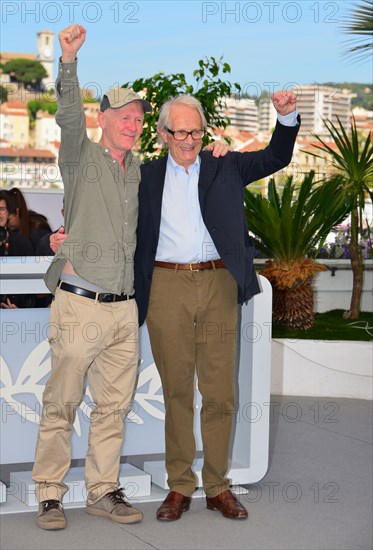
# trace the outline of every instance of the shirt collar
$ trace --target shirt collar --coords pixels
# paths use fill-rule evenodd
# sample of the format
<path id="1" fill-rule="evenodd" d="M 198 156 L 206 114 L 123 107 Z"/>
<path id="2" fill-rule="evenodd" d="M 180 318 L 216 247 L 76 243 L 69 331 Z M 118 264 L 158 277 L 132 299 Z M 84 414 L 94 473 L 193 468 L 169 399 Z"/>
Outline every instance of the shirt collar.
<path id="1" fill-rule="evenodd" d="M 98 142 L 98 144 L 100 147 L 105 157 L 112 159 L 110 151 L 110 149 L 106 146 Z M 127 150 L 124 156 L 124 161 L 125 165 L 130 162 L 130 161 L 132 157 L 132 152 L 131 150 Z"/>
<path id="2" fill-rule="evenodd" d="M 177 171 L 181 171 L 185 174 L 185 167 L 178 164 L 173 158 L 170 152 L 168 154 L 167 168 L 171 168 L 172 169 L 176 172 Z M 194 171 L 198 171 L 200 167 L 200 156 L 198 155 L 194 163 L 188 167 L 188 173 L 190 174 L 194 172 Z"/>

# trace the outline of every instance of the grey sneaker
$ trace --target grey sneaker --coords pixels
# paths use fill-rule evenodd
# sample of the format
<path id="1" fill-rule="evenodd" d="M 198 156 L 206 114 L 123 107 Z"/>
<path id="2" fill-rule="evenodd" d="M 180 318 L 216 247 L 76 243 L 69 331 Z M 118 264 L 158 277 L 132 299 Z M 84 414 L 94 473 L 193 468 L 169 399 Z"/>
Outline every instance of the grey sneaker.
<path id="1" fill-rule="evenodd" d="M 39 503 L 39 510 L 37 516 L 37 524 L 41 529 L 52 530 L 63 529 L 66 527 L 67 523 L 66 517 L 63 508 L 62 503 L 58 500 L 46 500 Z"/>
<path id="2" fill-rule="evenodd" d="M 143 519 L 143 515 L 141 511 L 131 506 L 125 499 L 124 490 L 120 488 L 111 492 L 110 492 L 105 495 L 98 501 L 92 504 L 86 506 L 87 513 L 97 516 L 105 517 L 115 522 L 124 523 L 133 523 L 141 521 Z"/>

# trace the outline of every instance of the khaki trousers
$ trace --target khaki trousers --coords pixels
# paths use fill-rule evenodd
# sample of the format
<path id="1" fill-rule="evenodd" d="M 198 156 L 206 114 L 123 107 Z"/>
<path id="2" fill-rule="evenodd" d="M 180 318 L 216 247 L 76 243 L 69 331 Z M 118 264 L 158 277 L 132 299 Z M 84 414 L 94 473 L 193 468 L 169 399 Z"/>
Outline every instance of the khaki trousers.
<path id="1" fill-rule="evenodd" d="M 123 435 L 123 419 L 130 409 L 135 385 L 138 363 L 138 329 L 137 306 L 134 299 L 115 303 L 102 303 L 58 289 L 51 307 L 51 321 L 50 338 L 52 371 L 43 393 L 43 408 L 38 437 L 33 475 L 33 479 L 36 483 L 36 496 L 39 501 L 54 499 L 61 500 L 67 489 L 63 479 L 70 465 L 71 457 L 71 435 L 77 407 L 83 398 L 85 374 L 87 375 L 89 387 L 96 408 L 91 412 L 88 447 L 85 468 L 85 481 L 88 494 L 87 503 L 93 503 L 106 494 L 118 488 L 118 476 Z"/>
<path id="2" fill-rule="evenodd" d="M 208 497 L 214 497 L 229 488 L 229 480 L 226 476 L 233 415 L 235 408 L 235 375 L 237 340 L 237 283 L 226 268 L 196 272 L 158 268 L 154 268 L 147 322 L 153 355 L 162 381 L 165 407 L 166 466 L 169 488 L 188 497 L 194 492 L 197 484 L 192 467 L 196 449 L 193 430 L 195 374 L 198 378 L 198 387 L 202 397 L 202 407 L 200 415 L 204 460 L 202 475 L 204 489 Z"/>

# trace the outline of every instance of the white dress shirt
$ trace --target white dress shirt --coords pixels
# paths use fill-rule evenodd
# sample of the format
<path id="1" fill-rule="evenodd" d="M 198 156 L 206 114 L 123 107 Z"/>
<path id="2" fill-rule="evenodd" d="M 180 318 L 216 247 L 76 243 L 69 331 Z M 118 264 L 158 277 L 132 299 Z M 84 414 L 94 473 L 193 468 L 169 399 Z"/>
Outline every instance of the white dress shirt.
<path id="1" fill-rule="evenodd" d="M 202 218 L 198 194 L 198 185 L 200 170 L 200 157 L 189 167 L 187 173 L 185 167 L 178 165 L 169 153 L 168 157 L 162 203 L 160 231 L 156 257 L 157 261 L 180 263 L 204 262 L 219 259 L 220 257 Z M 286 126 L 296 126 L 298 110 L 287 115 L 277 115 L 280 123 Z"/>

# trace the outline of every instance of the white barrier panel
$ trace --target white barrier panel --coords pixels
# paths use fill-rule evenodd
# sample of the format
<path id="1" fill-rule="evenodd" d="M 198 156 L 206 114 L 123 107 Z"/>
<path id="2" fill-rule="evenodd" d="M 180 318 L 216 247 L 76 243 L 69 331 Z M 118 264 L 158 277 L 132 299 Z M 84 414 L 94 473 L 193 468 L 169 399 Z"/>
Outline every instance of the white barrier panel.
<path id="1" fill-rule="evenodd" d="M 50 370 L 50 353 L 47 339 L 49 331 L 49 309 L 35 309 L 1 310 L 1 376 L 0 399 L 1 410 L 0 449 L 0 464 L 33 462 L 39 420 L 42 413 L 42 395 Z M 264 476 L 268 465 L 271 335 L 271 287 L 267 280 L 260 276 L 263 292 L 241 308 L 237 380 L 237 411 L 231 455 L 232 466 L 230 476 L 233 483 L 255 483 Z M 147 329 L 145 325 L 140 331 L 140 345 L 141 361 L 135 398 L 125 426 L 125 441 L 121 452 L 126 456 L 164 453 L 164 407 L 161 383 L 151 352 Z M 49 260 L 8 258 L 1 270 L 0 293 L 45 292 L 42 275 Z M 86 453 L 90 413 L 95 409 L 88 387 L 77 413 L 72 440 L 72 458 L 84 458 Z M 202 450 L 198 413 L 196 416 L 195 430 L 197 450 Z M 200 396 L 196 389 L 196 412 L 200 407 Z"/>

